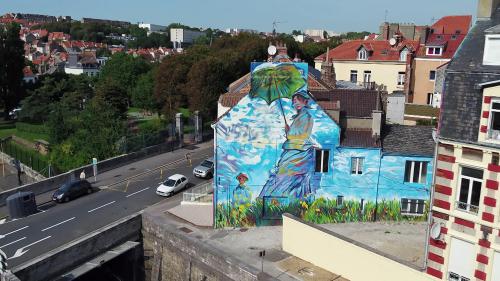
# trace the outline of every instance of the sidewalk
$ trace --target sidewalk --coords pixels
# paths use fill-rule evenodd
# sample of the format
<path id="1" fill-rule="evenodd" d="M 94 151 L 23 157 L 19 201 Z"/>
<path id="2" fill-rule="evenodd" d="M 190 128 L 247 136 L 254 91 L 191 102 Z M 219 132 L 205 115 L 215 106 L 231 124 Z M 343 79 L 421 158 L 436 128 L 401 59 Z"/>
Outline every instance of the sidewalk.
<path id="1" fill-rule="evenodd" d="M 0 163 L 0 192 L 3 191 L 11 189 L 19 186 L 17 175 L 17 170 L 12 166 L 8 163 L 3 164 L 5 168 L 2 172 L 2 163 Z M 22 173 L 21 178 L 22 183 L 24 184 L 33 183 L 34 181 L 35 180 L 28 176 L 24 173 Z M 3 171 L 5 174 L 3 175 Z"/>
<path id="2" fill-rule="evenodd" d="M 174 151 L 161 154 L 134 162 L 128 164 L 102 173 L 98 173 L 95 182 L 93 175 L 87 175 L 87 180 L 96 188 L 102 188 L 112 184 L 116 184 L 118 182 L 124 181 L 131 177 L 139 174 L 148 172 L 162 165 L 181 159 L 185 162 L 185 154 L 189 152 L 194 155 L 196 152 L 213 146 L 213 141 L 209 141 L 199 144 L 186 146 L 186 147 Z M 51 202 L 51 198 L 53 191 L 36 195 L 36 200 L 38 205 L 49 202 Z M 6 216 L 8 213 L 7 205 L 0 208 L 0 218 Z M 213 153 L 213 150 L 208 153 Z M 54 187 L 55 190 L 58 187 Z"/>

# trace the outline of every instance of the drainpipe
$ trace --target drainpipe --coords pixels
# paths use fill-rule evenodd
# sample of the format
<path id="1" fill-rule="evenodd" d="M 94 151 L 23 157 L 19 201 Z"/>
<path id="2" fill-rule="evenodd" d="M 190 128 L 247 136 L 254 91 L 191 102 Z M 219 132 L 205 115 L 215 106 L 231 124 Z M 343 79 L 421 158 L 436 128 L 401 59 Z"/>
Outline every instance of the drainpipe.
<path id="1" fill-rule="evenodd" d="M 214 191 L 213 192 L 213 224 L 214 230 L 216 227 L 216 219 L 217 201 L 218 181 L 219 183 L 218 176 L 218 170 L 217 166 L 218 162 L 217 153 L 217 128 L 216 124 L 211 125 L 214 131 L 214 168 L 213 187 Z"/>
<path id="2" fill-rule="evenodd" d="M 434 193 L 434 189 L 436 177 L 437 161 L 438 147 L 439 143 L 439 139 L 436 131 L 435 147 L 433 163 L 433 170 L 434 172 L 432 178 L 430 190 L 430 198 L 429 205 L 428 218 L 427 222 L 428 224 L 426 232 L 426 239 L 424 257 L 424 269 L 426 269 L 428 263 L 427 259 L 427 255 L 429 247 L 430 230 L 430 226 L 432 219 L 432 212 Z"/>
<path id="3" fill-rule="evenodd" d="M 380 178 L 381 170 L 381 161 L 383 156 L 382 149 L 381 147 L 379 150 L 379 164 L 377 181 L 376 190 L 376 196 L 374 218 L 374 223 L 377 219 L 378 199 L 379 187 Z"/>

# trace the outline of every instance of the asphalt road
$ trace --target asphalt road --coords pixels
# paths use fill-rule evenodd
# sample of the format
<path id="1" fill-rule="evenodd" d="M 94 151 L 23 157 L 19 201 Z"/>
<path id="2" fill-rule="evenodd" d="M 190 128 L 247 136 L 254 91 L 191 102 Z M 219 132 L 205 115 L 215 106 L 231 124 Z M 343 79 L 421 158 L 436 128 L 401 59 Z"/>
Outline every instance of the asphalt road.
<path id="1" fill-rule="evenodd" d="M 182 199 L 182 192 L 191 189 L 193 186 L 208 181 L 192 176 L 193 167 L 209 156 L 213 155 L 213 147 L 207 147 L 191 152 L 192 166 L 188 163 L 184 157 L 177 156 L 177 159 L 170 159 L 161 171 L 152 169 L 150 173 L 123 181 L 118 179 L 121 183 L 100 187 L 95 187 L 95 192 L 62 204 L 51 203 L 43 207 L 41 212 L 25 218 L 4 223 L 0 225 L 0 250 L 4 251 L 8 258 L 7 262 L 9 268 L 15 267 L 51 250 L 120 219 L 166 199 L 172 207 L 178 205 Z M 158 196 L 155 192 L 158 185 L 165 177 L 176 173 L 182 174 L 188 177 L 190 184 L 182 191 L 168 198 Z"/>

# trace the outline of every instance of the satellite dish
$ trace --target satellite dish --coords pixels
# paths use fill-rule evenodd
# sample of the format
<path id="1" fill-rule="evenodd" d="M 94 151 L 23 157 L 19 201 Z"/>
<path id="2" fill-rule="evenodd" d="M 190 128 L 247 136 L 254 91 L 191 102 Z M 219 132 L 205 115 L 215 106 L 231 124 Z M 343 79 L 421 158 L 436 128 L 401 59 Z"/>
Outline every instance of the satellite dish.
<path id="1" fill-rule="evenodd" d="M 389 41 L 390 45 L 392 46 L 396 45 L 396 41 L 397 42 L 395 38 L 391 38 Z"/>
<path id="2" fill-rule="evenodd" d="M 441 224 L 439 223 L 434 223 L 431 228 L 430 231 L 430 237 L 435 240 L 438 240 L 441 234 Z"/>
<path id="3" fill-rule="evenodd" d="M 272 45 L 271 44 L 268 48 L 268 54 L 272 56 L 276 54 L 277 50 L 276 46 Z"/>

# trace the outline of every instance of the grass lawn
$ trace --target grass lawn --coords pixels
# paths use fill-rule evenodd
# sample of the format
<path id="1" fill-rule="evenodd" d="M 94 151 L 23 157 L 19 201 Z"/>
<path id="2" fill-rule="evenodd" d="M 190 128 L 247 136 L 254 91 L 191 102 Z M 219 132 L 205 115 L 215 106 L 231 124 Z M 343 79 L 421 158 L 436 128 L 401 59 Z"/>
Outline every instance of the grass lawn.
<path id="1" fill-rule="evenodd" d="M 30 132 L 24 130 L 22 131 L 16 128 L 15 123 L 11 122 L 0 122 L 0 138 L 5 138 L 14 135 L 20 138 L 22 138 L 33 142 L 36 140 L 40 139 L 48 141 L 49 137 L 48 134 L 44 133 L 40 133 Z M 41 127 L 44 125 L 31 125 L 31 124 L 28 126 L 35 127 Z"/>

